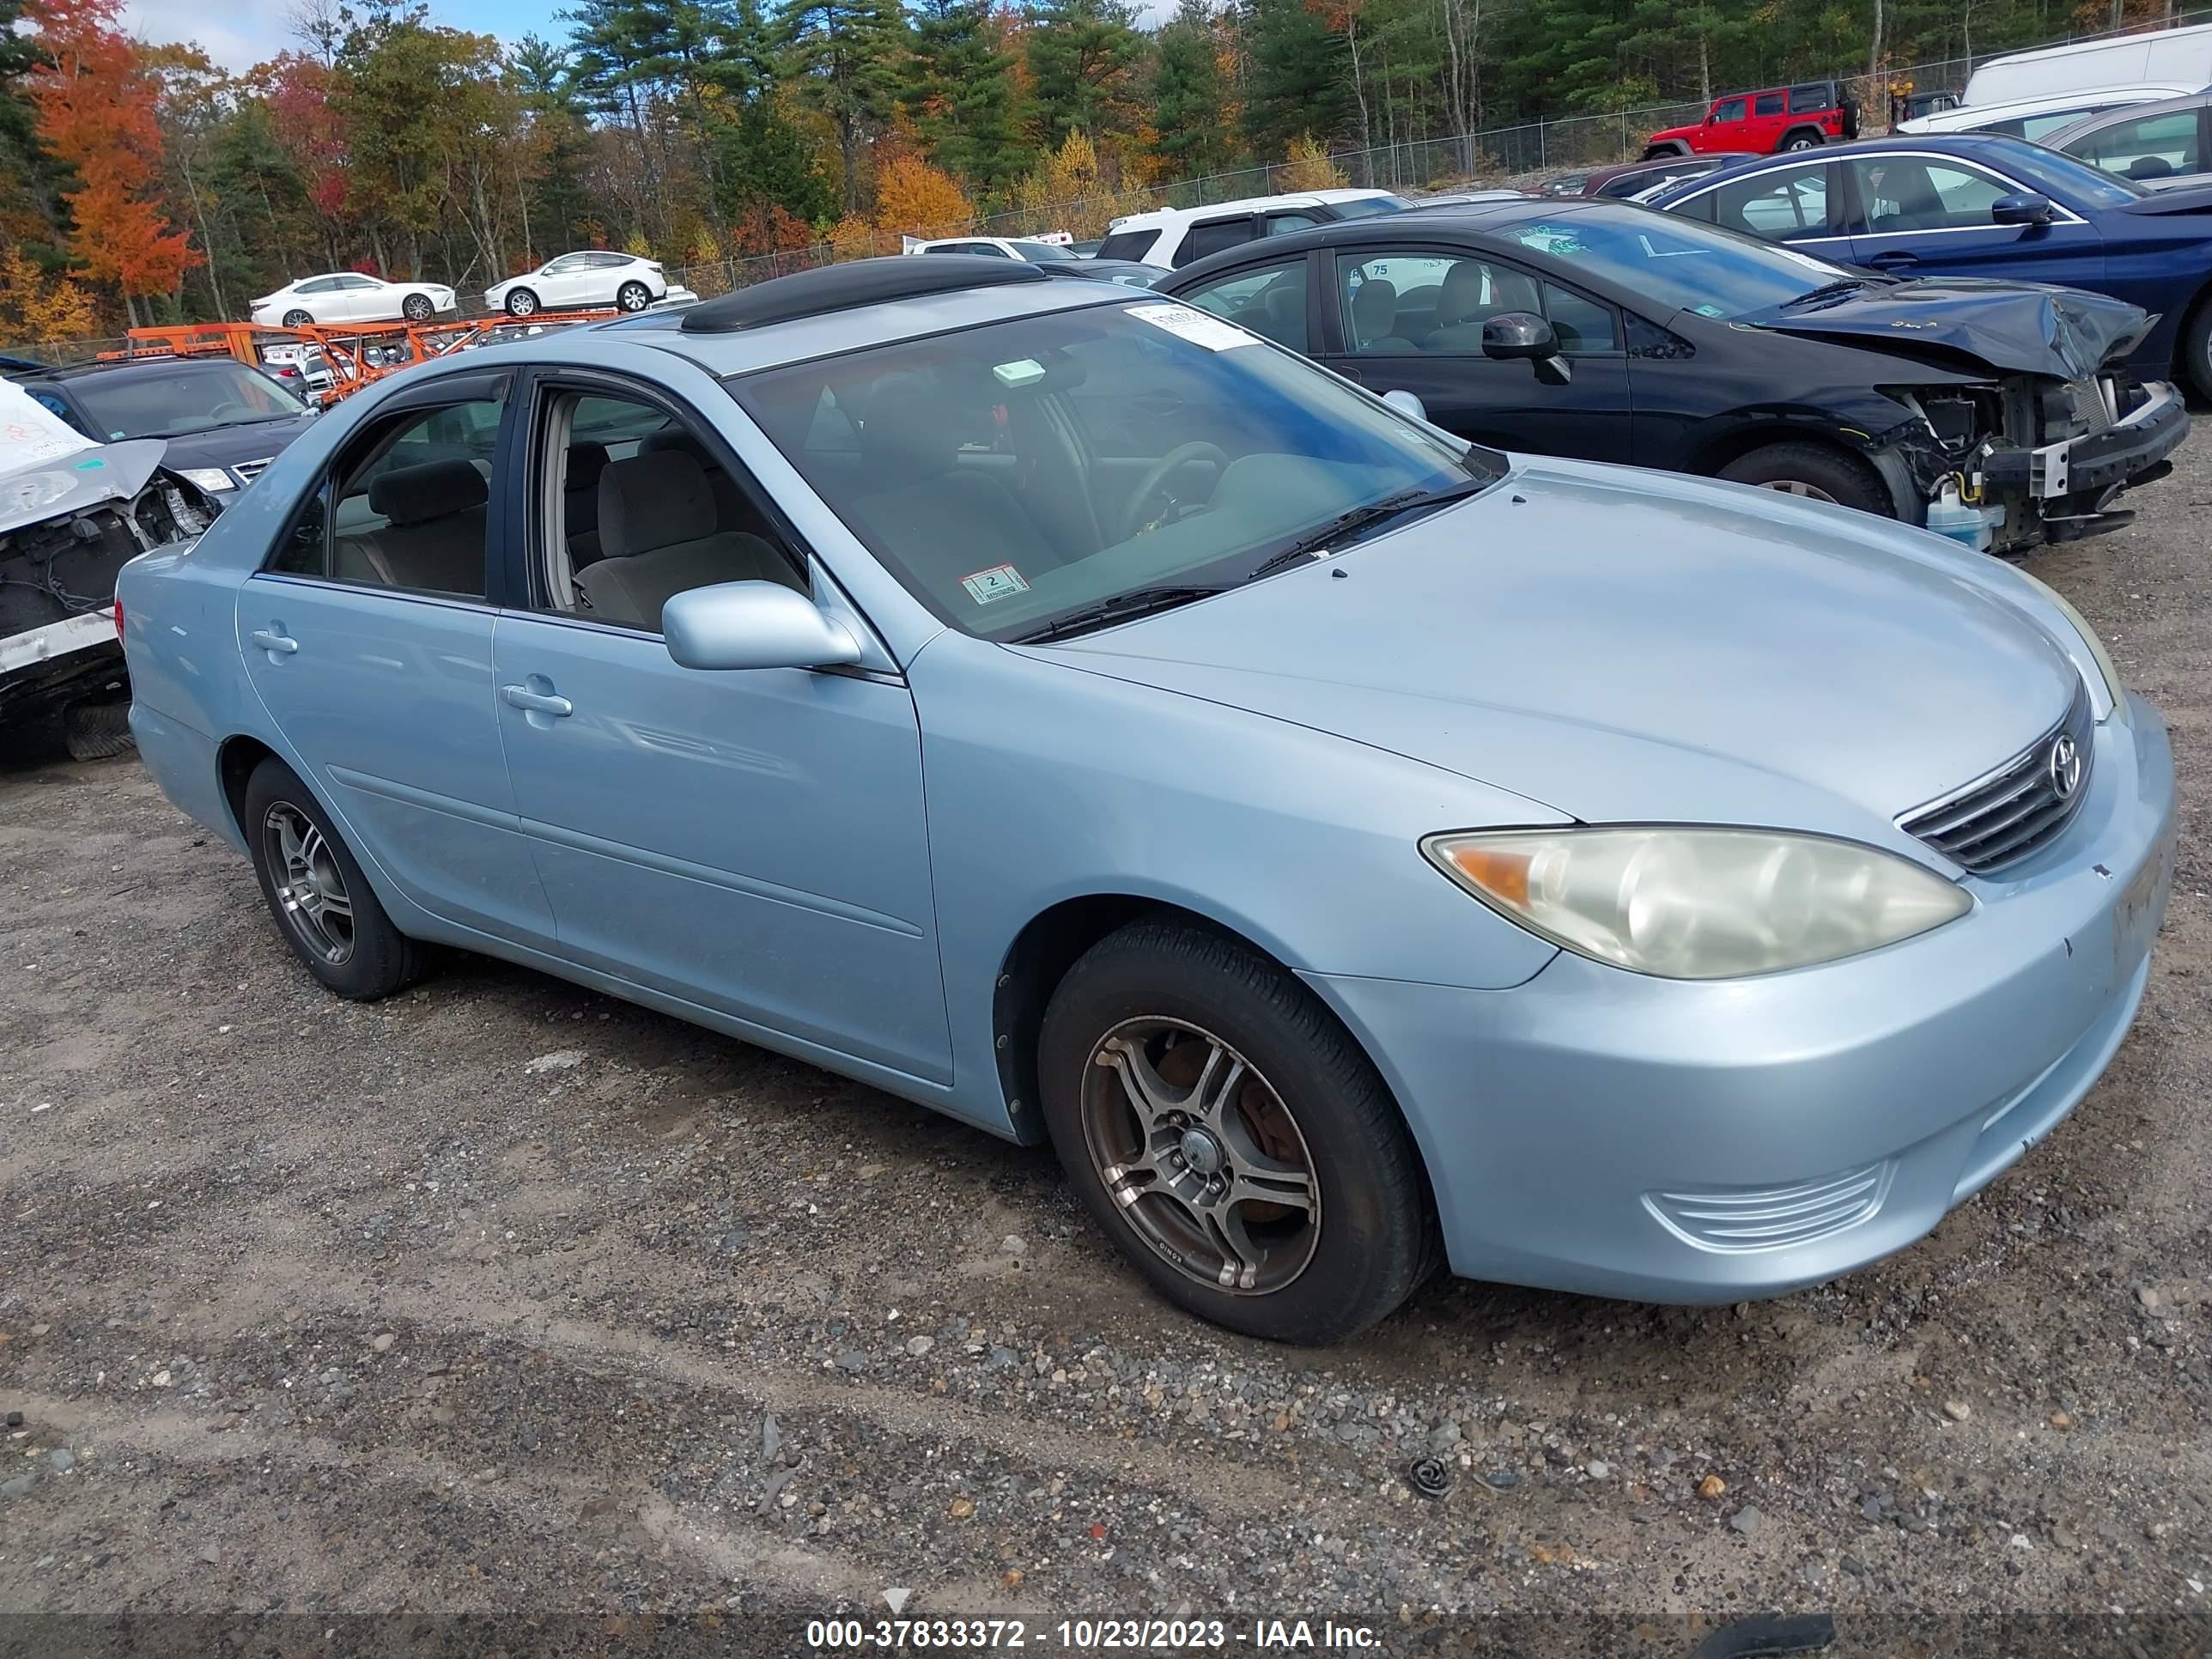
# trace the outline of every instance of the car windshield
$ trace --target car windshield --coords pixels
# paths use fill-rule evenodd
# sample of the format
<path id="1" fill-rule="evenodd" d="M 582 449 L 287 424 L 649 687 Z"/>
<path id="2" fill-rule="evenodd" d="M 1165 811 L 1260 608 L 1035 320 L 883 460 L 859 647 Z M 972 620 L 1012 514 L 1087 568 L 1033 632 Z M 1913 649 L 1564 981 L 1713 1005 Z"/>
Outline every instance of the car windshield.
<path id="1" fill-rule="evenodd" d="M 1078 257 L 1067 246 L 1024 240 L 1013 244 L 1021 258 L 1027 262 L 1040 263 L 1076 260 Z"/>
<path id="2" fill-rule="evenodd" d="M 1394 509 L 1470 490 L 1500 476 L 1503 458 L 1459 445 L 1375 402 L 1328 373 L 1222 320 L 1170 301 L 1131 301 L 1048 313 L 737 377 L 730 389 L 820 496 L 935 615 L 970 634 L 1004 640 L 1032 635 L 1103 605 L 1228 586 L 1249 579 L 1326 525 L 1388 500 Z"/>
<path id="3" fill-rule="evenodd" d="M 1340 218 L 1348 219 L 1407 210 L 1412 204 L 1395 196 L 1382 195 L 1334 202 L 1333 205 Z"/>
<path id="4" fill-rule="evenodd" d="M 1850 276 L 1843 268 L 1804 254 L 1704 223 L 1630 204 L 1608 204 L 1498 228 L 1498 234 L 1575 267 L 1613 281 L 1659 304 L 1713 319 L 1733 319 L 1770 307 Z"/>
<path id="5" fill-rule="evenodd" d="M 2078 204 L 2100 208 L 2118 207 L 2147 197 L 2151 192 L 2129 179 L 2103 172 L 2069 155 L 2024 139 L 1990 139 L 1990 161 L 2043 191 Z"/>
<path id="6" fill-rule="evenodd" d="M 306 404 L 268 375 L 232 362 L 178 362 L 161 371 L 88 375 L 73 382 L 70 389 L 106 441 L 176 436 L 230 426 L 294 417 L 306 413 Z"/>

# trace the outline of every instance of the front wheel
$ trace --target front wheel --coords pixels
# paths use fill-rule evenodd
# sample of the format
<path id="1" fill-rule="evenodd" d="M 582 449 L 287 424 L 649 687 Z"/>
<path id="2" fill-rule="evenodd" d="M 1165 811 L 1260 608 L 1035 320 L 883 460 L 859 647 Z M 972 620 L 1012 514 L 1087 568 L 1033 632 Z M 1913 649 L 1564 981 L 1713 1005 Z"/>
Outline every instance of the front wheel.
<path id="1" fill-rule="evenodd" d="M 627 313 L 635 313 L 644 310 L 653 301 L 650 291 L 642 283 L 632 281 L 623 283 L 618 290 L 617 302 L 620 309 Z"/>
<path id="2" fill-rule="evenodd" d="M 1717 476 L 1724 479 L 1893 518 L 1896 514 L 1887 493 L 1871 468 L 1854 458 L 1817 444 L 1797 442 L 1770 445 L 1753 451 L 1723 467 Z"/>
<path id="3" fill-rule="evenodd" d="M 1196 925 L 1163 919 L 1134 922 L 1092 947 L 1066 974 L 1048 1006 L 1038 1052 L 1043 1114 L 1060 1158 L 1091 1215 L 1157 1290 L 1188 1311 L 1251 1336 L 1321 1345 L 1353 1335 L 1396 1309 L 1433 1267 L 1435 1231 L 1419 1162 L 1404 1122 L 1374 1066 L 1322 1005 L 1291 975 L 1242 944 Z"/>
<path id="4" fill-rule="evenodd" d="M 320 805 L 289 769 L 273 757 L 263 759 L 249 778 L 240 816 L 264 899 L 286 942 L 324 987 L 347 999 L 369 1000 L 390 995 L 420 977 L 426 965 L 424 947 L 399 933 L 379 902 L 354 856 L 330 823 Z"/>
<path id="5" fill-rule="evenodd" d="M 538 308 L 538 300 L 533 292 L 526 289 L 517 289 L 510 292 L 505 300 L 505 309 L 510 315 L 520 318 L 533 314 Z"/>
<path id="6" fill-rule="evenodd" d="M 429 296 L 420 294 L 410 294 L 403 300 L 402 309 L 404 316 L 409 320 L 419 323 L 428 320 L 434 313 L 434 307 Z"/>
<path id="7" fill-rule="evenodd" d="M 2181 366 L 2190 384 L 2200 398 L 2212 401 L 2212 299 L 2200 304 L 2185 331 Z"/>

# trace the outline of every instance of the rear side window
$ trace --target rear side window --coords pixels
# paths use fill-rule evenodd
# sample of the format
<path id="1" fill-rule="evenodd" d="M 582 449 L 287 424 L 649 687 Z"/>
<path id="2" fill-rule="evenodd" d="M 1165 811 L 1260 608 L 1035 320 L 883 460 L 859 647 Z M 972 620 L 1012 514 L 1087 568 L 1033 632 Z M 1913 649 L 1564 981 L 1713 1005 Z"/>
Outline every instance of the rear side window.
<path id="1" fill-rule="evenodd" d="M 1141 262 L 1152 250 L 1160 234 L 1158 229 L 1142 229 L 1115 233 L 1106 237 L 1097 248 L 1097 258 L 1103 259 L 1122 259 Z"/>
<path id="2" fill-rule="evenodd" d="M 1820 166 L 1777 175 L 1766 174 L 1720 186 L 1699 199 L 1701 206 L 1709 204 L 1713 223 L 1773 241 L 1824 235 L 1828 232 L 1828 208 L 1826 184 L 1827 167 Z"/>
<path id="3" fill-rule="evenodd" d="M 1236 218 L 1195 224 L 1190 228 L 1173 262 L 1178 267 L 1230 247 L 1240 246 L 1255 238 L 1255 228 L 1249 216 L 1240 216 Z"/>
<path id="4" fill-rule="evenodd" d="M 1754 113 L 1760 117 L 1778 116 L 1784 112 L 1784 94 L 1778 91 L 1759 94 L 1754 102 Z"/>
<path id="5" fill-rule="evenodd" d="M 2069 147 L 2069 153 L 2107 172 L 2140 180 L 2204 171 L 2199 130 L 2199 111 L 2191 109 L 2145 116 L 2115 122 L 2081 138 Z"/>
<path id="6" fill-rule="evenodd" d="M 1817 112 L 1832 107 L 1833 102 L 1831 88 L 1826 84 L 1793 87 L 1789 92 L 1789 109 L 1791 113 Z"/>

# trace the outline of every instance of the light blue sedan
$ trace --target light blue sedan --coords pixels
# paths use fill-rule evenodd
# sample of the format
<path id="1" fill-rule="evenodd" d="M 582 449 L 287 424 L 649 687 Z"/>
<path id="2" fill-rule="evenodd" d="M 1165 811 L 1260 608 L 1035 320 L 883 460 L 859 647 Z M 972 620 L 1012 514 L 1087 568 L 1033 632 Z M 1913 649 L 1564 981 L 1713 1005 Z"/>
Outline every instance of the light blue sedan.
<path id="1" fill-rule="evenodd" d="M 801 1058 L 1021 1141 L 1050 1138 L 1097 1222 L 1168 1298 L 1246 1333 L 1328 1342 L 1386 1316 L 1431 1271 L 1653 1300 L 1728 1301 L 1820 1281 L 1908 1245 L 2047 1133 L 2092 1086 L 2136 1012 L 2171 879 L 2174 817 L 2166 734 L 2064 600 L 2031 577 L 1919 531 L 1763 490 L 1469 448 L 1297 356 L 1176 303 L 1004 261 L 873 261 L 785 279 L 690 309 L 473 352 L 398 375 L 317 422 L 198 544 L 138 558 L 118 589 L 141 753 L 173 801 L 251 857 L 283 938 L 325 986 L 356 999 L 392 994 L 447 945 L 503 957 Z"/>

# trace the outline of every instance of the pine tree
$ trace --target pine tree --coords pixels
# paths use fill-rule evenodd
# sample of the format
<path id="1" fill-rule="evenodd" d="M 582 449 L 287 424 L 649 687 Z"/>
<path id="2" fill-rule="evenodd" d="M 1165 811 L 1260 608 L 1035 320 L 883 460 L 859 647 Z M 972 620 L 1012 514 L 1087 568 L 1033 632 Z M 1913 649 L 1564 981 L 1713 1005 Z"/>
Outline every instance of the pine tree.
<path id="1" fill-rule="evenodd" d="M 787 0 L 777 16 L 777 33 L 787 73 L 794 78 L 801 99 L 829 116 L 836 135 L 842 176 L 842 200 L 848 214 L 856 213 L 866 200 L 870 179 L 863 148 L 892 117 L 898 85 L 898 58 L 904 46 L 907 26 L 897 0 Z"/>
<path id="2" fill-rule="evenodd" d="M 1026 172 L 1035 158 L 1021 131 L 1017 106 L 1016 57 L 1002 47 L 1000 27 L 986 0 L 924 0 L 915 17 L 910 52 L 898 94 L 900 107 L 921 136 L 934 162 L 957 178 L 988 191 L 1003 191 Z"/>
<path id="3" fill-rule="evenodd" d="M 1157 60 L 1152 86 L 1151 124 L 1157 133 L 1152 149 L 1161 162 L 1158 175 L 1172 179 L 1198 177 L 1221 171 L 1229 165 L 1233 139 L 1224 117 L 1229 90 L 1221 70 L 1213 21 L 1203 0 L 1186 0 L 1157 38 Z"/>
<path id="4" fill-rule="evenodd" d="M 1057 148 L 1071 131 L 1082 131 L 1093 136 L 1132 129 L 1134 71 L 1144 56 L 1145 42 L 1134 27 L 1135 12 L 1121 0 L 1045 0 L 1032 11 L 1025 43 L 1027 60 L 1040 115 L 1040 134 L 1048 148 Z"/>

